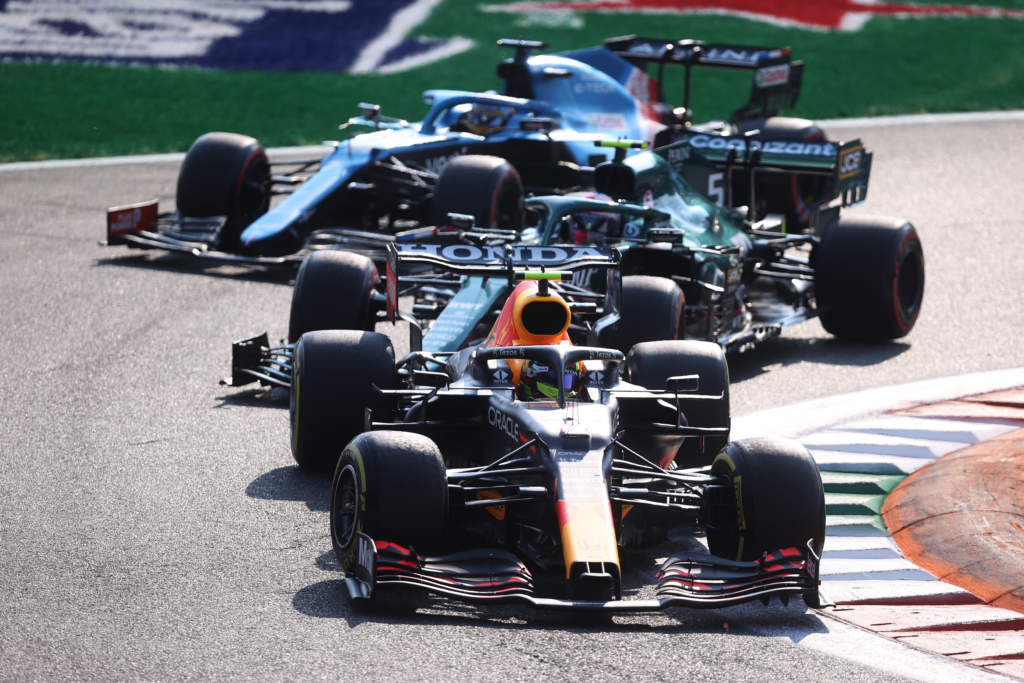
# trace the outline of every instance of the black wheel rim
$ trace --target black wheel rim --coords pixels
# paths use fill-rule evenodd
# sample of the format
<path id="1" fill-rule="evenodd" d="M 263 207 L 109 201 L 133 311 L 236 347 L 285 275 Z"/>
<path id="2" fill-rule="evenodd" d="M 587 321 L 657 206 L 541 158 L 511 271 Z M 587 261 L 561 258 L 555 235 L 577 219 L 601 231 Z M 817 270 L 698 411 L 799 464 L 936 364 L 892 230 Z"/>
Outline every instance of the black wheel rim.
<path id="1" fill-rule="evenodd" d="M 247 226 L 266 211 L 269 207 L 270 193 L 270 176 L 268 164 L 261 158 L 256 158 L 250 164 L 240 184 L 239 191 L 236 201 L 236 210 L 240 227 Z"/>
<path id="2" fill-rule="evenodd" d="M 332 506 L 332 531 L 337 548 L 346 548 L 352 545 L 358 525 L 358 484 L 356 472 L 352 464 L 346 464 L 337 475 L 334 492 L 334 502 Z"/>

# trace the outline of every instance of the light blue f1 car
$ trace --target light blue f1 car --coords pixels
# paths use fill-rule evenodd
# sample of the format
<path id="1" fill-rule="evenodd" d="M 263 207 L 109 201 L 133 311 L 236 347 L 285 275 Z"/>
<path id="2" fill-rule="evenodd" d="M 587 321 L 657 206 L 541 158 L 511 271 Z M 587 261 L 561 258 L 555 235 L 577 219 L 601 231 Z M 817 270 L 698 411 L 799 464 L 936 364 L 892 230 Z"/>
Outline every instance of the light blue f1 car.
<path id="1" fill-rule="evenodd" d="M 200 136 L 188 151 L 178 177 L 175 212 L 160 213 L 156 200 L 111 208 L 107 217 L 107 243 L 166 250 L 222 261 L 271 265 L 299 261 L 309 250 L 324 247 L 384 253 L 379 237 L 409 241 L 424 236 L 424 227 L 442 222 L 451 210 L 474 215 L 479 226 L 520 228 L 523 193 L 558 192 L 591 185 L 592 167 L 611 158 L 612 150 L 593 146 L 596 139 L 619 138 L 642 139 L 659 146 L 696 131 L 711 135 L 732 135 L 755 131 L 763 139 L 816 139 L 824 136 L 810 121 L 776 116 L 780 109 L 793 106 L 798 96 L 803 66 L 782 49 L 628 37 L 608 40 L 603 46 L 557 55 L 531 55 L 543 43 L 507 40 L 498 43 L 515 50 L 515 56 L 500 63 L 497 71 L 504 83 L 503 94 L 431 89 L 423 94 L 431 109 L 418 124 L 382 115 L 377 105 L 362 105 L 362 114 L 345 123 L 374 129 L 331 144 L 324 158 L 272 163 L 256 138 L 218 131 Z M 726 121 L 693 126 L 689 107 L 691 72 L 695 65 L 750 70 L 754 81 L 749 100 Z M 795 177 L 766 183 L 792 182 L 792 186 L 766 187 L 758 196 L 771 198 L 767 211 L 797 214 L 810 188 L 799 187 Z M 681 107 L 666 104 L 665 66 L 681 68 Z M 456 173 L 440 175 L 451 159 L 463 155 L 483 156 Z M 272 206 L 272 195 L 287 195 Z"/>

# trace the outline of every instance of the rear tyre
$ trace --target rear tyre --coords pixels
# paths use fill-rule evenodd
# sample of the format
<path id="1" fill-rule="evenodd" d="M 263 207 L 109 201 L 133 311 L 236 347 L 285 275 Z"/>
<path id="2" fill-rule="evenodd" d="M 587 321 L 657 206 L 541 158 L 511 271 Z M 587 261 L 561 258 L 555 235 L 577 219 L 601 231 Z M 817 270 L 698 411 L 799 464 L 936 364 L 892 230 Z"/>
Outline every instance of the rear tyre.
<path id="1" fill-rule="evenodd" d="M 762 173 L 757 176 L 755 196 L 761 213 L 783 214 L 786 218 L 787 231 L 802 232 L 808 229 L 815 205 L 828 198 L 831 190 L 831 181 L 823 176 L 815 176 L 775 173 Z M 812 121 L 793 117 L 772 117 L 744 123 L 740 128 L 741 133 L 756 128 L 761 131 L 759 138 L 763 140 L 797 140 L 809 142 L 826 141 L 827 137 L 824 131 Z M 748 180 L 737 173 L 733 188 L 733 200 L 742 204 L 749 200 Z"/>
<path id="2" fill-rule="evenodd" d="M 497 157 L 482 155 L 465 155 L 453 158 L 446 166 L 440 175 L 433 197 L 433 221 L 438 225 L 448 224 L 448 213 L 470 214 L 474 216 L 476 226 L 488 228 L 519 229 L 523 227 L 523 186 L 518 171 L 507 161 Z"/>
<path id="3" fill-rule="evenodd" d="M 814 262 L 817 306 L 824 329 L 837 337 L 863 341 L 886 341 L 904 336 L 913 328 L 922 304 L 925 280 L 925 266 L 921 242 L 913 225 L 903 220 L 882 218 L 866 219 L 842 219 L 829 227 L 816 251 Z"/>
<path id="4" fill-rule="evenodd" d="M 666 379 L 673 376 L 699 374 L 699 393 L 703 395 L 722 395 L 719 401 L 695 401 L 682 403 L 689 426 L 727 428 L 731 427 L 728 366 L 723 350 L 717 343 L 689 340 L 643 342 L 634 346 L 626 356 L 625 367 L 630 382 L 652 390 L 665 390 Z M 720 436 L 684 439 L 674 457 L 677 467 L 691 467 L 709 464 L 729 440 L 728 432 Z"/>
<path id="5" fill-rule="evenodd" d="M 442 541 L 448 510 L 448 491 L 445 465 L 437 445 L 427 437 L 416 433 L 393 431 L 361 433 L 346 446 L 337 464 L 332 481 L 330 516 L 332 544 L 340 566 L 347 573 L 356 562 L 356 534 L 361 531 L 375 540 L 390 541 L 415 548 L 420 553 L 429 552 Z"/>
<path id="6" fill-rule="evenodd" d="M 712 463 L 712 472 L 728 482 L 730 509 L 716 516 L 716 523 L 708 526 L 707 539 L 712 554 L 731 560 L 755 561 L 765 553 L 789 547 L 806 548 L 809 540 L 815 553 L 820 557 L 825 537 L 825 504 L 824 493 L 818 468 L 806 448 L 793 440 L 757 438 L 732 442 Z"/>
<path id="7" fill-rule="evenodd" d="M 306 470 L 327 471 L 333 468 L 344 445 L 364 429 L 365 408 L 383 408 L 383 403 L 370 384 L 385 390 L 394 387 L 394 353 L 390 338 L 379 333 L 348 330 L 321 330 L 303 334 L 295 348 L 289 406 L 292 454 L 298 465 Z"/>
<path id="8" fill-rule="evenodd" d="M 303 263 L 298 272 L 292 298 L 289 325 L 289 340 L 295 343 L 304 332 L 326 329 L 348 329 L 372 331 L 375 326 L 376 308 L 372 300 L 380 277 L 371 259 L 360 254 L 334 250 L 314 251 Z"/>
<path id="9" fill-rule="evenodd" d="M 667 278 L 642 275 L 630 275 L 622 277 L 622 293 L 621 318 L 616 330 L 611 332 L 602 343 L 627 352 L 637 343 L 652 341 L 673 340 L 679 337 L 679 325 L 684 303 L 684 294 L 675 282 Z"/>
<path id="10" fill-rule="evenodd" d="M 241 231 L 270 208 L 271 181 L 269 161 L 261 144 L 252 137 L 227 132 L 210 132 L 198 138 L 187 152 L 177 179 L 176 201 L 178 212 L 185 217 L 227 216 L 227 220 L 217 245 L 221 250 L 238 250 Z"/>

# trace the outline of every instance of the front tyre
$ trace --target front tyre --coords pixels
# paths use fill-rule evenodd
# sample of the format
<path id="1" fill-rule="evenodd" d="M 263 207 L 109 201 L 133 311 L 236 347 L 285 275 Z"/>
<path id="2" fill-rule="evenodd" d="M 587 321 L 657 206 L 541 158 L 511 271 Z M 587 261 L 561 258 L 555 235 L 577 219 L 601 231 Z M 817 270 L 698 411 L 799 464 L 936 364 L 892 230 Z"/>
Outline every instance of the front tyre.
<path id="1" fill-rule="evenodd" d="M 487 228 L 518 229 L 523 228 L 523 203 L 524 191 L 521 179 L 515 168 L 507 161 L 498 157 L 483 155 L 464 155 L 453 158 L 441 173 L 434 191 L 432 203 L 434 224 L 448 225 L 448 213 L 473 214 L 476 226 Z"/>
<path id="2" fill-rule="evenodd" d="M 818 468 L 806 448 L 793 440 L 755 438 L 733 442 L 712 462 L 712 473 L 719 476 L 726 485 L 724 510 L 713 511 L 708 524 L 707 539 L 711 553 L 726 559 L 748 561 L 757 559 L 766 552 L 773 552 L 787 547 L 807 548 L 808 542 L 816 555 L 820 557 L 824 542 L 826 521 L 824 492 Z"/>
<path id="3" fill-rule="evenodd" d="M 332 544 L 339 564 L 346 573 L 356 564 L 356 534 L 361 531 L 375 540 L 390 541 L 428 552 L 441 543 L 448 512 L 448 497 L 446 469 L 438 446 L 427 437 L 416 433 L 393 431 L 361 433 L 346 446 L 337 464 L 332 482 L 330 513 L 330 521 Z"/>
<path id="4" fill-rule="evenodd" d="M 383 403 L 371 385 L 387 390 L 394 386 L 394 353 L 390 338 L 379 333 L 348 330 L 320 330 L 303 335 L 295 347 L 289 409 L 292 454 L 302 469 L 324 471 L 333 468 L 345 444 L 363 430 L 366 408 L 383 407 Z"/>
<path id="5" fill-rule="evenodd" d="M 822 325 L 826 331 L 838 337 L 863 341 L 886 341 L 904 336 L 913 328 L 922 304 L 925 280 L 925 267 L 922 245 L 913 224 L 902 220 L 883 218 L 844 219 L 827 228 L 816 251 L 814 262 L 816 299 Z"/>
<path id="6" fill-rule="evenodd" d="M 262 145 L 254 138 L 234 133 L 210 132 L 198 138 L 187 152 L 177 179 L 176 203 L 179 214 L 186 217 L 226 216 L 227 220 L 221 231 L 217 247 L 224 250 L 237 250 L 242 230 L 268 210 L 271 196 L 271 179 L 269 161 Z"/>
<path id="7" fill-rule="evenodd" d="M 295 343 L 304 332 L 327 329 L 348 329 L 372 331 L 375 326 L 377 309 L 373 301 L 379 279 L 378 271 L 371 260 L 364 255 L 338 250 L 313 251 L 303 262 L 298 272 L 291 302 L 289 325 L 289 340 Z"/>

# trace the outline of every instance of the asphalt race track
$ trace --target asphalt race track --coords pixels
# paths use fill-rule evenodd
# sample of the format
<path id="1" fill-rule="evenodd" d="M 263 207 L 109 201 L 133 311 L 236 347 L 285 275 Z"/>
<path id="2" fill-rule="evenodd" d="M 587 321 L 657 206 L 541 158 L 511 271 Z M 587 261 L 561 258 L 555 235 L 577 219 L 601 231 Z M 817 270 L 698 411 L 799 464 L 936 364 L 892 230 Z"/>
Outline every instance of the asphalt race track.
<path id="1" fill-rule="evenodd" d="M 0 167 L 0 284 L 2 288 L 0 518 L 0 657 L 3 679 L 364 678 L 520 680 L 547 677 L 611 679 L 811 679 L 880 680 L 923 674 L 924 669 L 878 670 L 800 644 L 801 634 L 823 633 L 833 625 L 797 605 L 623 616 L 608 622 L 545 615 L 517 608 L 478 609 L 430 602 L 416 612 L 353 613 L 343 595 L 327 530 L 328 481 L 298 472 L 289 456 L 286 408 L 248 392 L 220 388 L 216 380 L 228 372 L 230 341 L 262 331 L 284 336 L 291 289 L 286 279 L 235 269 L 204 270 L 178 260 L 98 247 L 106 206 L 158 196 L 169 207 L 173 201 L 177 163 L 159 162 L 76 167 Z M 926 254 L 927 280 L 923 312 L 908 339 L 877 347 L 834 341 L 813 321 L 731 362 L 733 413 L 739 415 L 809 399 L 921 379 L 1024 365 L 1024 266 L 1021 261 L 1024 117 L 1005 121 L 831 129 L 835 137 L 861 136 L 876 153 L 868 202 L 855 212 L 908 217 L 918 226 Z"/>

